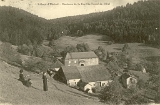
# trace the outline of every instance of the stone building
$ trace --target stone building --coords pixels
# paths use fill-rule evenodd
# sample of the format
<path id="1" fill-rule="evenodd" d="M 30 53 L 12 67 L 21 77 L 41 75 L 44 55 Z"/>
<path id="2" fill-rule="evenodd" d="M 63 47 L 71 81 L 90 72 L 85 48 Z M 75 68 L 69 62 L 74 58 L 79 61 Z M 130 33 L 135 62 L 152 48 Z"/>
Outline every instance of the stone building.
<path id="1" fill-rule="evenodd" d="M 74 52 L 70 53 L 67 53 L 67 54 L 64 61 L 64 65 L 67 66 L 85 66 L 98 65 L 99 63 L 99 59 L 95 53 L 93 52 Z"/>

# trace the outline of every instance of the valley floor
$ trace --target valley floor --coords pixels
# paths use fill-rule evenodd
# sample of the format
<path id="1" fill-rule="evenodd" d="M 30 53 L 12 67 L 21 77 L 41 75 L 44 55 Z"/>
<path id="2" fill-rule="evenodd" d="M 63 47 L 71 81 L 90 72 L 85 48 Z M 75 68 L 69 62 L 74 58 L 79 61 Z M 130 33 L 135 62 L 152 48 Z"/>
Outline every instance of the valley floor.
<path id="1" fill-rule="evenodd" d="M 101 46 L 105 49 L 106 53 L 107 51 L 110 52 L 119 52 L 123 51 L 121 49 L 123 48 L 124 44 L 115 43 L 115 44 L 108 45 L 107 42 L 108 41 L 102 41 L 104 40 L 108 40 L 109 38 L 104 39 L 103 35 L 98 35 L 88 34 L 90 35 L 86 35 L 81 37 L 76 37 L 64 36 L 60 38 L 57 40 L 55 40 L 55 45 L 56 43 L 57 49 L 58 47 L 60 51 L 61 50 L 68 46 L 72 46 L 76 47 L 77 44 L 83 43 L 87 43 L 89 46 L 91 50 L 95 50 L 96 49 L 100 46 Z M 138 63 L 145 59 L 148 60 L 159 60 L 160 62 L 159 58 L 160 60 L 160 49 L 155 48 L 144 44 L 142 43 L 128 43 L 129 47 L 133 50 L 134 54 L 134 58 L 133 58 L 135 63 Z M 142 58 L 144 59 L 141 59 Z"/>

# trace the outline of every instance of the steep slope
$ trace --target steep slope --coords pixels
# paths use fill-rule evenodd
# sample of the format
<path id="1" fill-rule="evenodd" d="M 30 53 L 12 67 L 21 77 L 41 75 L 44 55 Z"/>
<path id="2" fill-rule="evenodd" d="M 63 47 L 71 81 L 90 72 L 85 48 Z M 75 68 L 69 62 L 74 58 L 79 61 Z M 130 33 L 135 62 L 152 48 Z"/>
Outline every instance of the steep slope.
<path id="1" fill-rule="evenodd" d="M 87 14 L 87 15 L 72 16 L 61 18 L 50 20 L 50 21 L 54 23 L 58 23 L 67 25 L 71 33 L 77 36 L 82 35 L 76 30 L 82 30 L 84 35 L 85 34 L 92 33 L 97 33 L 107 35 L 111 37 L 117 42 L 143 42 L 143 40 L 147 42 L 148 36 L 151 35 L 155 37 L 158 32 L 159 27 L 158 22 L 158 18 L 160 24 L 160 12 L 157 10 L 160 10 L 160 4 L 159 0 L 148 0 L 146 1 L 140 1 L 136 2 L 133 4 L 126 4 L 126 6 L 119 6 L 115 8 L 112 10 L 103 12 Z"/>
<path id="2" fill-rule="evenodd" d="M 1 6 L 0 9 L 0 40 L 2 41 L 9 42 L 15 45 L 26 44 L 37 43 L 41 43 L 44 38 L 45 40 L 48 36 L 53 37 L 55 36 L 53 35 L 59 32 L 56 28 L 58 25 L 57 26 L 52 24 L 47 20 L 43 18 L 41 18 L 37 16 L 23 10 L 18 8 L 7 6 Z"/>
<path id="3" fill-rule="evenodd" d="M 84 34 L 93 33 L 97 33 L 107 35 L 117 42 L 145 42 L 157 44 L 158 43 L 157 33 L 160 32 L 159 29 L 160 25 L 159 27 L 158 21 L 158 19 L 160 24 L 160 14 L 158 10 L 160 10 L 160 4 L 159 0 L 148 0 L 146 1 L 140 1 L 136 2 L 133 4 L 126 4 L 126 6 L 119 6 L 109 11 L 102 12 L 98 13 L 93 13 L 85 15 L 71 16 L 62 18 L 47 20 L 39 17 L 20 9 L 12 7 L 8 7 L 4 6 L 0 7 L 0 40 L 9 42 L 16 45 L 27 43 L 35 43 L 41 43 L 43 39 L 57 39 L 63 35 L 66 35 L 71 34 L 75 36 L 80 36 Z M 152 35 L 150 42 L 148 40 L 149 35 Z M 156 41 L 153 40 L 155 37 Z"/>
<path id="4" fill-rule="evenodd" d="M 57 105 L 103 105 L 103 103 L 98 102 L 98 99 L 94 97 L 89 96 L 75 89 L 73 89 L 69 87 L 50 78 L 49 79 L 48 85 L 49 87 L 49 91 L 45 92 L 44 93 L 42 83 L 42 79 L 41 75 L 39 75 L 24 71 L 24 75 L 30 75 L 26 78 L 31 78 L 32 80 L 32 86 L 34 87 L 29 88 L 25 87 L 21 82 L 17 80 L 18 78 L 19 72 L 19 68 L 12 66 L 2 61 L 0 61 L 0 103 L 3 104 L 27 104 L 33 104 L 42 105 L 46 104 Z"/>

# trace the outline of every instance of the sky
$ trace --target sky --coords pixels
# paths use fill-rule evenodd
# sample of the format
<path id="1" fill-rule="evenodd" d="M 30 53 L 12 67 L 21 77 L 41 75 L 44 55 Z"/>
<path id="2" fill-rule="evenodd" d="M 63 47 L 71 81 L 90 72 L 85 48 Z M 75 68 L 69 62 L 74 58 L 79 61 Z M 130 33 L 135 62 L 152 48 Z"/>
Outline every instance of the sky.
<path id="1" fill-rule="evenodd" d="M 39 16 L 40 17 L 47 19 L 53 19 L 62 17 L 78 15 L 92 13 L 97 12 L 101 12 L 105 11 L 110 10 L 117 6 L 126 5 L 127 3 L 131 3 L 132 5 L 135 1 L 136 2 L 140 0 L 0 0 L 0 6 L 10 6 L 22 9 L 31 13 Z"/>

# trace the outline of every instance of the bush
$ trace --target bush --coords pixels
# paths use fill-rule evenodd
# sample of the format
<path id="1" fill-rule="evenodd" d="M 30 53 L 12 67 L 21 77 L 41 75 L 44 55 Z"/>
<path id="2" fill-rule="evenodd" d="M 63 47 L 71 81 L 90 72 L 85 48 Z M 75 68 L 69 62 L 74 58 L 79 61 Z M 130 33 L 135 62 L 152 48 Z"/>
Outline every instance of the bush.
<path id="1" fill-rule="evenodd" d="M 41 61 L 43 60 L 40 58 L 31 56 L 21 55 L 22 63 L 22 65 L 25 69 L 30 70 L 36 65 L 36 63 L 40 62 Z"/>
<path id="2" fill-rule="evenodd" d="M 123 88 L 119 82 L 118 79 L 119 78 L 115 78 L 113 82 L 108 86 L 106 87 L 102 90 L 100 95 L 99 98 L 101 101 L 114 104 L 120 104 L 122 102 Z"/>
<path id="3" fill-rule="evenodd" d="M 105 61 L 107 59 L 107 55 L 104 48 L 101 46 L 99 46 L 98 49 L 97 49 L 94 51 L 97 56 L 98 56 L 100 60 Z"/>
<path id="4" fill-rule="evenodd" d="M 135 88 L 126 89 L 122 87 L 121 83 L 119 83 L 119 81 L 118 77 L 116 78 L 115 78 L 113 82 L 111 82 L 109 86 L 106 87 L 102 90 L 100 96 L 99 94 L 99 99 L 103 102 L 105 102 L 109 104 L 118 104 L 118 105 L 123 103 L 124 104 L 128 105 L 129 104 L 144 104 L 149 103 L 149 99 L 145 98 L 144 95 L 144 91 L 140 90 L 139 89 L 135 87 Z"/>
<path id="5" fill-rule="evenodd" d="M 22 63 L 22 61 L 21 61 L 19 53 L 14 49 L 12 47 L 10 43 L 2 43 L 0 46 L 0 58 L 8 63 L 18 66 L 20 66 Z"/>
<path id="6" fill-rule="evenodd" d="M 36 57 L 29 57 L 28 59 L 24 61 L 23 66 L 26 70 L 38 73 L 44 71 L 45 71 L 50 68 L 50 66 L 53 64 L 51 62 L 43 61 L 44 60 Z"/>
<path id="7" fill-rule="evenodd" d="M 80 43 L 82 44 L 77 44 L 76 47 L 79 52 L 86 52 L 90 51 L 89 45 L 86 43 Z"/>
<path id="8" fill-rule="evenodd" d="M 26 55 L 30 55 L 28 56 L 32 55 L 33 50 L 33 46 L 32 45 L 28 45 L 28 46 L 25 44 L 18 46 L 18 52 L 23 54 Z"/>
<path id="9" fill-rule="evenodd" d="M 160 94 L 157 94 L 156 98 L 155 99 L 155 103 L 156 103 L 160 104 Z"/>

